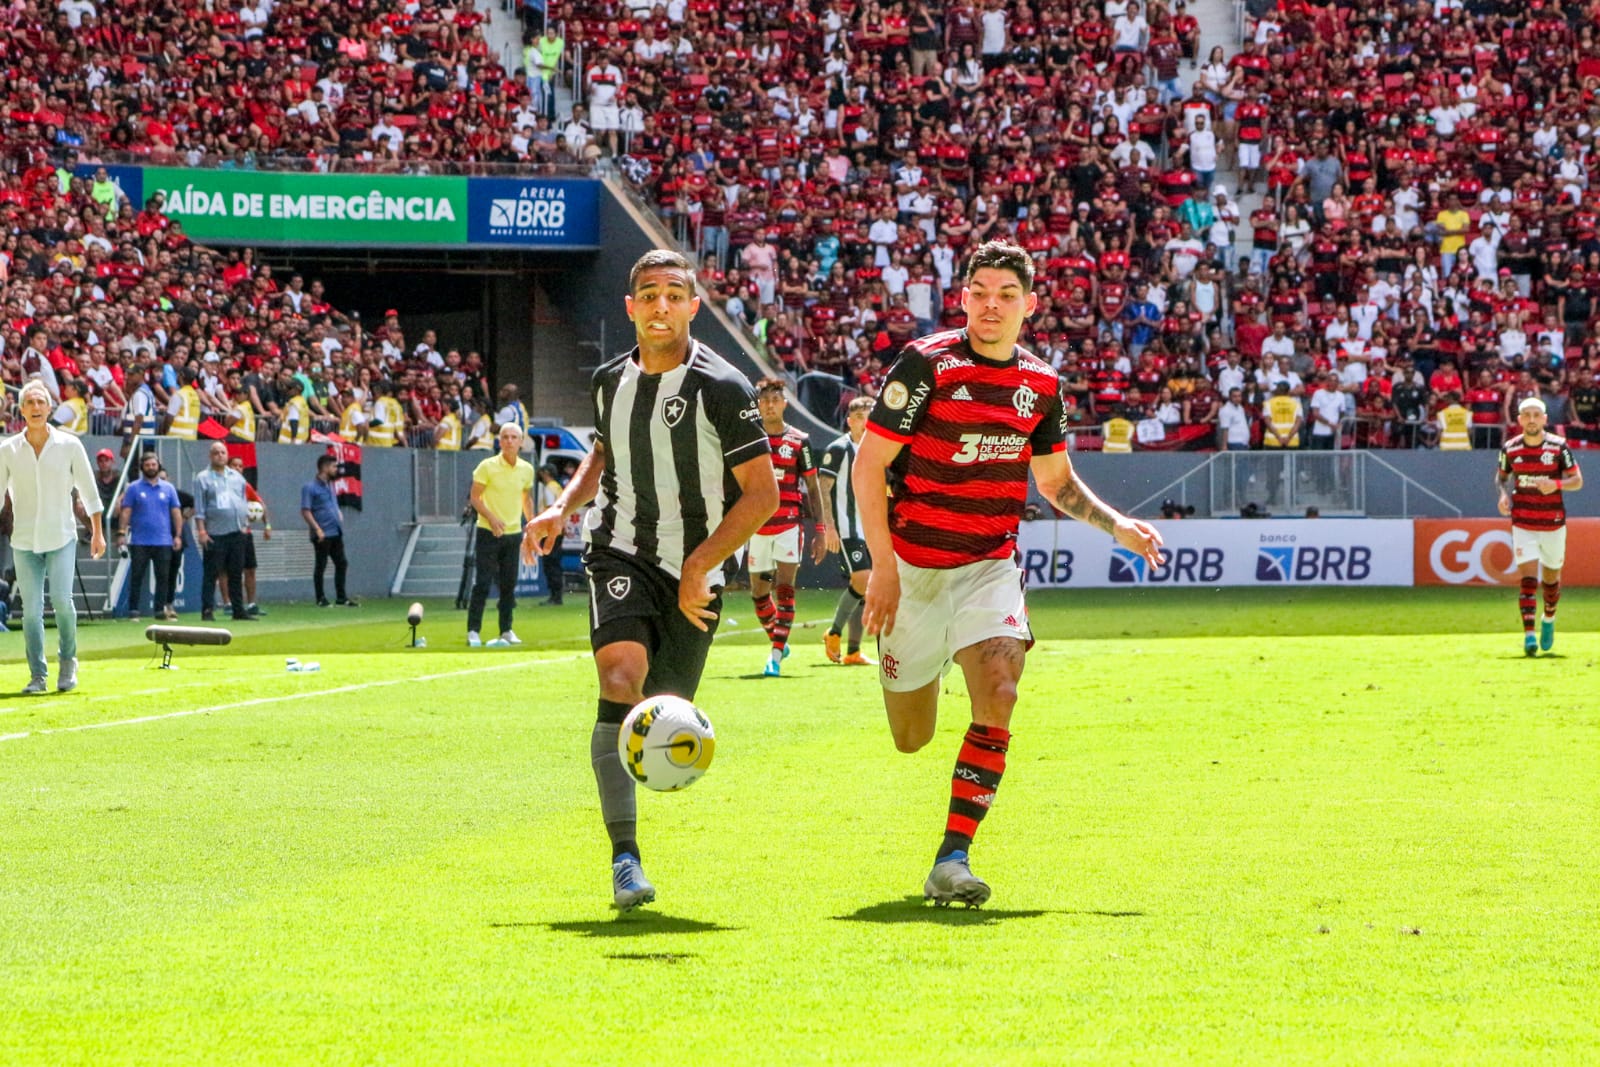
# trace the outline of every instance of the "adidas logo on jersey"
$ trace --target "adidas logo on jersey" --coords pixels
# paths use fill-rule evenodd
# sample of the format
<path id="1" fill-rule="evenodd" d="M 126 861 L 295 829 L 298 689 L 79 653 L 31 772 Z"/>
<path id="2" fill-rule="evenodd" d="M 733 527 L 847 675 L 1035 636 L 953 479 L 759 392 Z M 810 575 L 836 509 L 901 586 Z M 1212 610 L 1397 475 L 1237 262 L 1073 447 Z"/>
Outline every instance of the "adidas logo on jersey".
<path id="1" fill-rule="evenodd" d="M 968 401 L 972 400 L 972 396 L 965 385 L 960 385 L 952 393 L 950 399 L 955 400 Z"/>

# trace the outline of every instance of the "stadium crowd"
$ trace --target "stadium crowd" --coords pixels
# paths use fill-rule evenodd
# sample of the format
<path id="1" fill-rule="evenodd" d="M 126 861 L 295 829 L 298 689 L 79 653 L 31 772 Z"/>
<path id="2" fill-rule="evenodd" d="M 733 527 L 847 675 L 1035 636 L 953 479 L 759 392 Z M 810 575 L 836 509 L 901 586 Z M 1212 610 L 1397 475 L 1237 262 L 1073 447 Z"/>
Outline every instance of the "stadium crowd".
<path id="1" fill-rule="evenodd" d="M 1146 448 L 1237 443 L 1238 409 L 1250 443 L 1275 442 L 1269 399 L 1281 389 L 1296 400 L 1307 437 L 1370 445 L 1426 443 L 1443 412 L 1467 409 L 1478 444 L 1496 441 L 1521 397 L 1543 395 L 1556 425 L 1589 442 L 1600 424 L 1600 344 L 1588 338 L 1600 301 L 1600 195 L 1588 172 L 1600 123 L 1598 3 L 1252 3 L 1240 47 L 1199 55 L 1199 26 L 1182 1 L 863 3 L 822 0 L 803 9 L 747 0 L 585 1 L 552 11 L 547 30 L 527 35 L 523 70 L 507 73 L 484 38 L 484 11 L 427 0 L 379 0 L 339 11 L 302 0 L 245 0 L 211 12 L 135 0 L 109 17 L 90 0 L 8 4 L 0 110 L 1 271 L 0 370 L 9 386 L 43 376 L 74 427 L 134 413 L 187 434 L 192 414 L 239 437 L 302 440 L 314 429 L 364 436 L 371 444 L 489 444 L 496 412 L 517 398 L 490 392 L 481 355 L 439 350 L 427 331 L 409 344 L 395 314 L 371 329 L 335 308 L 319 283 L 273 271 L 250 251 L 196 247 L 160 203 L 126 204 L 97 162 L 131 160 L 199 166 L 430 171 L 613 158 L 704 259 L 703 281 L 787 373 L 843 381 L 843 396 L 874 392 L 899 342 L 960 320 L 958 279 L 964 248 L 1006 235 L 1036 256 L 1041 304 L 1026 342 L 1057 364 L 1075 421 L 1135 425 Z M 569 78 L 580 102 L 558 117 L 556 78 Z M 1240 196 L 1217 179 L 1236 170 Z"/>
<path id="2" fill-rule="evenodd" d="M 784 5 L 676 1 L 663 6 L 580 3 L 567 13 L 568 46 L 581 43 L 582 81 L 596 138 L 622 141 L 624 167 L 705 258 L 707 283 L 791 375 L 825 372 L 871 394 L 899 343 L 922 331 L 961 324 L 956 281 L 965 247 L 1008 236 L 1033 253 L 1041 270 L 1031 344 L 1060 368 L 1075 418 L 1086 425 L 1115 419 L 1161 426 L 1141 439 L 1213 444 L 1212 434 L 1180 432 L 1217 423 L 1235 382 L 1256 443 L 1265 435 L 1268 397 L 1284 382 L 1313 432 L 1333 412 L 1335 437 L 1363 445 L 1416 444 L 1457 401 L 1469 410 L 1480 442 L 1498 439 L 1521 397 L 1543 394 L 1557 423 L 1592 441 L 1600 410 L 1593 382 L 1600 348 L 1588 339 L 1600 294 L 1599 188 L 1590 186 L 1589 163 L 1600 124 L 1600 54 L 1593 3 L 1255 4 L 1238 49 L 1197 55 L 1199 27 L 1182 2 L 821 2 L 799 17 Z M 1216 176 L 1229 168 L 1266 199 L 1248 212 Z"/>

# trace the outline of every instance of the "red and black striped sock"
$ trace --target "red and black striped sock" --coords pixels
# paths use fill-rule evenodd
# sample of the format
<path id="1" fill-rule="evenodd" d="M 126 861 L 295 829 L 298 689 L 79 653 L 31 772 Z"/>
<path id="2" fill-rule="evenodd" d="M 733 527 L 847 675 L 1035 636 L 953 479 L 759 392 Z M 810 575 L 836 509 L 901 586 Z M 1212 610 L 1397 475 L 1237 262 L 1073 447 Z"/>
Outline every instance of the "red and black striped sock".
<path id="1" fill-rule="evenodd" d="M 1004 728 L 973 724 L 965 734 L 952 777 L 950 804 L 945 835 L 938 854 L 941 858 L 956 850 L 968 851 L 979 825 L 991 806 L 1005 769 L 1005 760 L 1011 734 Z"/>
<path id="2" fill-rule="evenodd" d="M 755 612 L 759 622 L 770 637 L 776 617 L 776 608 L 770 594 L 763 594 L 759 596 L 753 596 Z"/>
<path id="3" fill-rule="evenodd" d="M 1560 598 L 1560 581 L 1542 583 L 1544 614 L 1546 618 L 1553 618 Z"/>
<path id="4" fill-rule="evenodd" d="M 1535 577 L 1522 577 L 1520 583 L 1519 607 L 1525 631 L 1530 633 L 1534 630 L 1536 607 L 1536 594 L 1539 583 Z"/>
<path id="5" fill-rule="evenodd" d="M 787 644 L 795 617 L 795 598 L 796 592 L 793 586 L 778 585 L 775 589 L 776 599 L 776 617 L 770 632 L 773 648 L 783 649 Z"/>

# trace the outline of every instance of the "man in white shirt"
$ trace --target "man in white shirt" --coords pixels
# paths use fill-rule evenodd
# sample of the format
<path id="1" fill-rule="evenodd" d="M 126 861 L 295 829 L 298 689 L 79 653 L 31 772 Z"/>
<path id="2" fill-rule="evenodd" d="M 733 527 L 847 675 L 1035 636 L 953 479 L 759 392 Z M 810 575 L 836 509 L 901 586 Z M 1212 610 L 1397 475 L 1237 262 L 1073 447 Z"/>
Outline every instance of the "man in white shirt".
<path id="1" fill-rule="evenodd" d="M 585 82 L 592 125 L 597 141 L 603 142 L 611 155 L 616 155 L 617 135 L 621 125 L 619 99 L 623 83 L 623 72 L 605 55 L 587 71 Z"/>
<path id="2" fill-rule="evenodd" d="M 1264 358 L 1282 358 L 1286 363 L 1295 355 L 1296 347 L 1294 340 L 1286 333 L 1286 323 L 1282 319 L 1273 321 L 1271 335 L 1262 341 L 1261 350 Z"/>
<path id="3" fill-rule="evenodd" d="M 1467 252 L 1478 278 L 1487 278 L 1492 282 L 1497 281 L 1498 263 L 1498 249 L 1500 242 L 1500 232 L 1490 221 L 1484 221 L 1477 237 L 1468 245 Z"/>
<path id="4" fill-rule="evenodd" d="M 370 129 L 369 140 L 378 149 L 387 148 L 397 155 L 401 152 L 404 142 L 404 133 L 393 121 L 393 111 L 386 110 L 385 115 Z"/>
<path id="5" fill-rule="evenodd" d="M 1195 129 L 1189 134 L 1187 146 L 1188 165 L 1199 177 L 1202 184 L 1209 189 L 1212 183 L 1218 164 L 1217 142 L 1215 133 L 1210 127 L 1203 112 L 1195 116 Z"/>
<path id="6" fill-rule="evenodd" d="M 1338 376 L 1331 371 L 1324 373 L 1318 389 L 1311 397 L 1312 426 L 1311 433 L 1311 448 L 1321 450 L 1333 450 L 1336 446 L 1338 428 L 1344 412 L 1344 394 L 1341 390 Z"/>
<path id="7" fill-rule="evenodd" d="M 885 208 L 880 218 L 872 223 L 868 232 L 868 239 L 875 246 L 874 265 L 880 268 L 887 267 L 891 260 L 891 250 L 899 246 L 899 232 L 894 208 Z"/>
<path id="8" fill-rule="evenodd" d="M 1288 355 L 1280 355 L 1272 358 L 1271 366 L 1266 372 L 1266 383 L 1269 391 L 1275 391 L 1279 384 L 1286 384 L 1289 388 L 1290 395 L 1299 396 L 1303 394 L 1303 382 L 1299 375 L 1290 367 Z M 1263 345 L 1264 356 L 1266 349 L 1266 341 Z M 1292 353 L 1293 344 L 1291 340 L 1290 347 Z"/>
<path id="9" fill-rule="evenodd" d="M 1242 390 L 1236 386 L 1227 391 L 1227 399 L 1218 412 L 1217 424 L 1224 448 L 1229 451 L 1250 449 L 1251 429 L 1251 420 L 1242 403 Z"/>
<path id="10" fill-rule="evenodd" d="M 94 473 L 81 440 L 48 424 L 54 403 L 45 386 L 36 380 L 24 384 L 18 404 L 27 428 L 0 444 L 0 496 L 9 491 L 13 503 L 14 523 L 11 544 L 24 613 L 24 640 L 31 678 L 23 693 L 40 695 L 49 689 L 44 647 L 44 586 L 48 578 L 58 635 L 58 690 L 69 691 L 77 685 L 76 613 L 73 598 L 77 530 L 72 494 L 75 488 L 91 523 L 91 554 L 97 560 L 106 550 L 101 519 L 103 508 Z"/>
<path id="11" fill-rule="evenodd" d="M 1130 0 L 1124 13 L 1116 18 L 1113 24 L 1114 52 L 1137 51 L 1142 49 L 1148 25 L 1141 13 L 1139 4 Z"/>

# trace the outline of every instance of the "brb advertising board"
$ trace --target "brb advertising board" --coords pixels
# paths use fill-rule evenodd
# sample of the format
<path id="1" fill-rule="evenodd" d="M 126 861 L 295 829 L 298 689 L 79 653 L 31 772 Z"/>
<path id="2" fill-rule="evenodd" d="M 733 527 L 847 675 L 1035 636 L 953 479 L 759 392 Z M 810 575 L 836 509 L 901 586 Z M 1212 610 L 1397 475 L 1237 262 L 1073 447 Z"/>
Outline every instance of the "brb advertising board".
<path id="1" fill-rule="evenodd" d="M 1243 586 L 1332 585 L 1409 586 L 1413 580 L 1412 523 L 1408 520 L 1187 520 L 1157 523 L 1165 542 L 1162 565 L 1153 567 L 1095 528 L 1072 520 L 1024 522 L 1018 539 L 1029 588 L 1112 588 L 1140 586 Z"/>
<path id="2" fill-rule="evenodd" d="M 1415 520 L 1416 532 L 1414 545 L 1416 585 L 1514 585 L 1519 579 L 1512 552 L 1511 528 L 1508 519 L 1419 520 Z M 1586 518 L 1567 521 L 1566 559 L 1561 578 L 1563 585 L 1600 586 L 1600 519 Z"/>
<path id="3" fill-rule="evenodd" d="M 197 241 L 275 246 L 448 247 L 534 247 L 552 249 L 590 249 L 599 247 L 599 183 L 593 180 L 503 179 L 352 174 L 317 174 L 149 168 L 142 175 L 143 195 L 164 194 L 163 213 L 182 223 L 186 234 Z"/>

